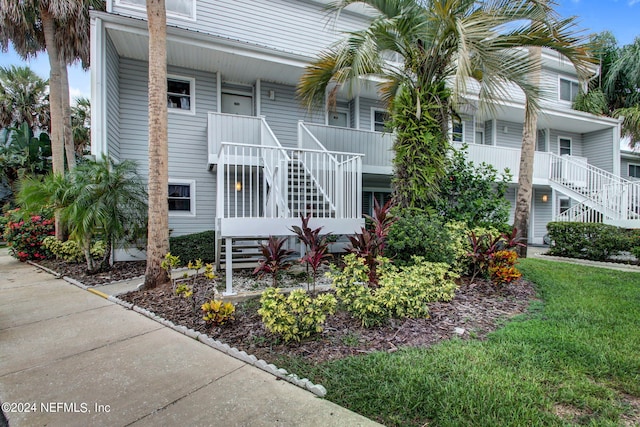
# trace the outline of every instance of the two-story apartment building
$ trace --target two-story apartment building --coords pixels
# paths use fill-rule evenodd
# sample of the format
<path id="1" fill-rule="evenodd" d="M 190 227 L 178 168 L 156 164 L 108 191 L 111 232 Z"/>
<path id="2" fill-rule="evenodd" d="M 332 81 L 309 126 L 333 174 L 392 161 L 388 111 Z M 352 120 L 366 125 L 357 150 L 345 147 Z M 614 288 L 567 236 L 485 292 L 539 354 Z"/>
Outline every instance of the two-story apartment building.
<path id="1" fill-rule="evenodd" d="M 374 85 L 363 84 L 354 94 L 341 93 L 334 111 L 313 114 L 299 105 L 294 90 L 305 66 L 346 31 L 365 27 L 369 18 L 366 9 L 347 10 L 337 18 L 326 11 L 327 0 L 166 0 L 169 131 L 169 195 L 170 225 L 175 235 L 215 229 L 220 238 L 290 234 L 289 227 L 298 222 L 299 215 L 312 212 L 316 223 L 335 233 L 353 233 L 362 225 L 361 213 L 371 208 L 373 198 L 383 199 L 390 192 L 392 135 L 384 133 L 385 112 Z M 604 219 L 628 219 L 619 196 L 613 204 L 613 192 L 626 184 L 620 179 L 619 121 L 575 111 L 570 106 L 579 86 L 572 66 L 556 54 L 544 52 L 542 80 L 549 93 L 539 116 L 530 241 L 541 244 L 548 222 L 569 209 L 600 212 Z M 145 0 L 107 0 L 106 12 L 93 12 L 91 22 L 92 88 L 92 153 L 137 161 L 143 177 L 148 172 L 148 113 L 147 109 L 148 43 Z M 504 101 L 493 117 L 476 115 L 473 102 L 462 112 L 463 121 L 454 126 L 455 144 L 469 143 L 469 156 L 475 161 L 485 161 L 501 169 L 508 167 L 515 176 L 508 197 L 514 205 L 524 115 L 523 96 L 514 89 L 512 98 Z"/>

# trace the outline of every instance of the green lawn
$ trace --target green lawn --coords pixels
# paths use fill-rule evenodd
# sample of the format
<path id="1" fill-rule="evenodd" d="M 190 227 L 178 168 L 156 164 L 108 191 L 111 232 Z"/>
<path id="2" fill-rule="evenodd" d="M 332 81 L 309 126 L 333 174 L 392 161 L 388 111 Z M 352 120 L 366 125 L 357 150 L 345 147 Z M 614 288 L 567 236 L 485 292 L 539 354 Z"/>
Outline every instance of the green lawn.
<path id="1" fill-rule="evenodd" d="M 452 340 L 428 349 L 402 350 L 392 354 L 378 353 L 314 366 L 296 365 L 292 370 L 327 386 L 328 399 L 389 426 L 421 426 L 425 424 L 443 426 L 500 426 L 593 425 L 601 426 L 640 425 L 640 273 L 629 273 L 537 260 L 522 260 L 520 267 L 526 277 L 537 284 L 543 303 L 534 304 L 527 315 L 518 317 L 483 341 Z"/>

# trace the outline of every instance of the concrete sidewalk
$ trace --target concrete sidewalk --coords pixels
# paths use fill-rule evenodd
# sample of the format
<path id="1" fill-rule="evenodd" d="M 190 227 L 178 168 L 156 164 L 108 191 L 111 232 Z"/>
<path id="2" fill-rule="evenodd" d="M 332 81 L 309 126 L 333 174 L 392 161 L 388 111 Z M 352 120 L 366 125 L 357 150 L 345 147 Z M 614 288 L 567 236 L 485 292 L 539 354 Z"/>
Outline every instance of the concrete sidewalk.
<path id="1" fill-rule="evenodd" d="M 6 250 L 0 250 L 0 399 L 11 426 L 122 426 L 126 425 L 209 426 L 372 426 L 378 424 L 273 376 L 161 325 L 150 319 L 74 286 L 26 264 L 19 263 L 8 256 Z"/>

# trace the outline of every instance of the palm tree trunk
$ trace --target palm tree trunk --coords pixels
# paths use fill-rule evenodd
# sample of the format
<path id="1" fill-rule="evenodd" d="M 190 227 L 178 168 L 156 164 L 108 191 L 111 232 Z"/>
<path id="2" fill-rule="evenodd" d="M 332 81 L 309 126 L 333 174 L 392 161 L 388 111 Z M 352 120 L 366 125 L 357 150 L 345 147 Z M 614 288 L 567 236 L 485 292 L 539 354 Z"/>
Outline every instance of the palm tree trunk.
<path id="1" fill-rule="evenodd" d="M 51 123 L 50 128 L 52 156 L 52 167 L 53 173 L 64 174 L 64 156 L 63 133 L 62 122 L 63 124 L 63 112 L 61 104 L 61 77 L 60 62 L 58 51 L 55 40 L 55 23 L 53 17 L 45 7 L 42 7 L 40 12 L 42 21 L 43 30 L 49 58 L 50 68 L 49 88 L 50 104 L 50 113 Z M 62 241 L 64 237 L 64 232 L 59 214 L 55 214 L 55 237 Z"/>
<path id="2" fill-rule="evenodd" d="M 75 150 L 71 125 L 71 112 L 67 66 L 65 62 L 61 60 L 60 68 L 61 72 L 61 104 L 63 111 L 63 129 L 64 145 L 67 163 L 67 168 L 70 170 L 76 166 Z"/>
<path id="3" fill-rule="evenodd" d="M 533 167 L 537 134 L 537 121 L 538 115 L 537 110 L 527 101 L 525 107 L 525 115 L 523 133 L 518 184 L 518 189 L 516 197 L 516 205 L 514 217 L 514 226 L 519 232 L 525 243 L 528 241 L 529 221 L 533 188 Z M 529 54 L 533 60 L 540 59 L 541 53 L 541 47 L 530 47 Z M 540 76 L 540 69 L 539 68 L 531 74 L 532 83 L 539 88 Z M 517 247 L 518 255 L 524 259 L 527 255 L 527 246 Z"/>
<path id="4" fill-rule="evenodd" d="M 168 273 L 160 267 L 162 260 L 169 250 L 168 229 L 168 139 L 167 116 L 167 84 L 166 61 L 166 16 L 164 0 L 147 0 L 147 11 L 149 36 L 149 167 L 148 188 L 149 202 L 147 248 L 147 263 L 145 277 L 144 288 L 149 289 L 169 282 Z"/>

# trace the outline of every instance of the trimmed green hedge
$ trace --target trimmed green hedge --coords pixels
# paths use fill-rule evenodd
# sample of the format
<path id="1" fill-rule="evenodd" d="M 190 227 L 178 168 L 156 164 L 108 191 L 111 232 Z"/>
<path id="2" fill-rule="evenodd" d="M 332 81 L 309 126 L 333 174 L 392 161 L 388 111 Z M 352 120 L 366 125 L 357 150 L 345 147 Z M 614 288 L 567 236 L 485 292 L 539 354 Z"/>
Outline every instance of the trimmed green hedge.
<path id="1" fill-rule="evenodd" d="M 600 223 L 583 223 L 551 222 L 546 226 L 552 243 L 549 254 L 577 258 L 582 258 L 600 261 L 605 260 L 623 251 L 630 250 L 631 242 L 630 235 L 625 229 Z"/>
<path id="2" fill-rule="evenodd" d="M 209 231 L 174 237 L 170 237 L 170 251 L 172 255 L 179 257 L 181 266 L 187 265 L 189 261 L 193 261 L 200 259 L 206 263 L 211 263 L 215 261 L 215 232 L 211 230 Z"/>

